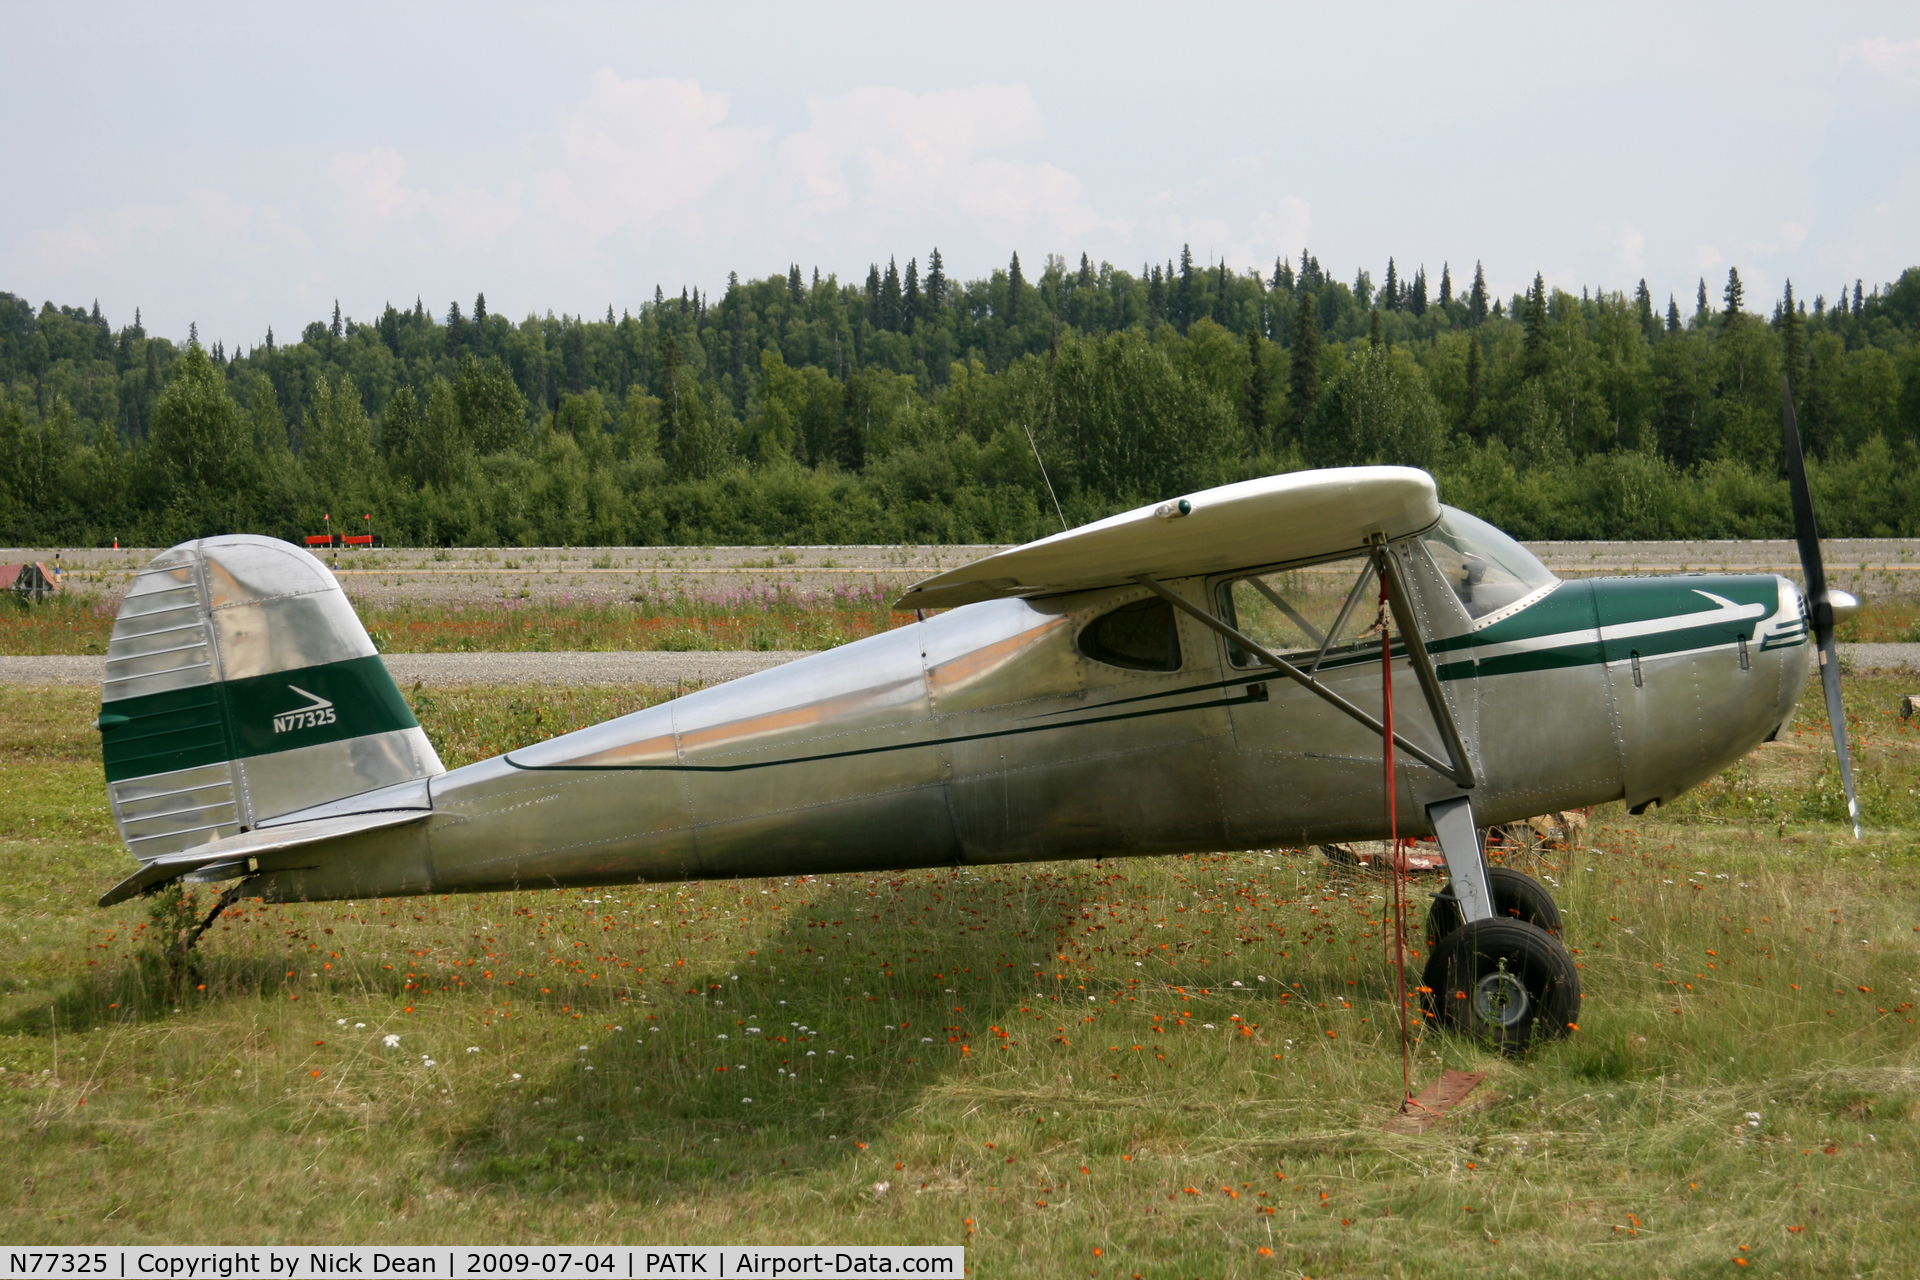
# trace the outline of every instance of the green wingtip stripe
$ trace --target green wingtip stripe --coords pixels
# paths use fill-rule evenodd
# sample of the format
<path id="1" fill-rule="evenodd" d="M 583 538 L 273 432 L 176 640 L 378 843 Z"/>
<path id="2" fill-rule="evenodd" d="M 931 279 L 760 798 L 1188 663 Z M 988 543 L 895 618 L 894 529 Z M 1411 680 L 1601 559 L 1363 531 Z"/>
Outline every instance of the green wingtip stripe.
<path id="1" fill-rule="evenodd" d="M 417 722 L 377 654 L 360 658 L 119 700 L 112 704 L 114 719 L 103 717 L 102 742 L 107 781 L 114 782 L 416 727 Z"/>

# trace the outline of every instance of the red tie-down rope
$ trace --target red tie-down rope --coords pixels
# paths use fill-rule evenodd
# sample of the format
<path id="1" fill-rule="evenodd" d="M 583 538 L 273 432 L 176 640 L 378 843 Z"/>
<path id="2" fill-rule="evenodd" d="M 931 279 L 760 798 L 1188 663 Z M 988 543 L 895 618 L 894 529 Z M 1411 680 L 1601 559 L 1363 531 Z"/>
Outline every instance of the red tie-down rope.
<path id="1" fill-rule="evenodd" d="M 1384 786 L 1392 877 L 1392 903 L 1393 929 L 1389 943 L 1394 951 L 1403 1071 L 1403 1107 L 1420 1105 L 1414 1101 L 1411 1088 L 1411 1050 L 1405 958 L 1407 934 L 1406 905 L 1409 890 L 1407 852 L 1398 834 L 1394 744 L 1393 676 L 1386 576 L 1382 571 L 1380 603 L 1377 623 L 1381 635 Z M 1417 642 L 1411 636 L 1406 643 Z"/>

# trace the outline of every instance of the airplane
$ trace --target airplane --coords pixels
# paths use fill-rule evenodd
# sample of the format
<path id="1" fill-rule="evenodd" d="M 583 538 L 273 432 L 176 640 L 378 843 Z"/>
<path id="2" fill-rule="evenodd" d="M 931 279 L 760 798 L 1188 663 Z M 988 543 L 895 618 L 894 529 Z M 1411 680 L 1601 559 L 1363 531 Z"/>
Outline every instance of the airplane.
<path id="1" fill-rule="evenodd" d="M 1439 502 L 1433 477 L 1410 467 L 1367 466 L 1270 475 L 1143 507 L 974 561 L 911 586 L 894 607 L 920 611 L 908 625 L 451 771 L 444 769 L 331 572 L 303 548 L 252 534 L 201 538 L 162 552 L 131 581 L 111 635 L 99 727 L 114 819 L 140 868 L 99 900 L 109 906 L 174 882 L 231 883 L 185 946 L 240 896 L 288 902 L 1155 855 L 1435 835 L 1450 878 L 1430 910 L 1422 987 L 1429 1017 L 1509 1053 L 1569 1032 L 1581 988 L 1552 897 L 1535 879 L 1486 863 L 1480 830 L 1540 813 L 1621 801 L 1636 815 L 1715 775 L 1786 725 L 1817 657 L 1856 837 L 1859 820 L 1840 710 L 1833 628 L 1857 603 L 1827 587 L 1789 398 L 1785 439 L 1806 588 L 1771 573 L 1562 579 L 1493 525 Z"/>

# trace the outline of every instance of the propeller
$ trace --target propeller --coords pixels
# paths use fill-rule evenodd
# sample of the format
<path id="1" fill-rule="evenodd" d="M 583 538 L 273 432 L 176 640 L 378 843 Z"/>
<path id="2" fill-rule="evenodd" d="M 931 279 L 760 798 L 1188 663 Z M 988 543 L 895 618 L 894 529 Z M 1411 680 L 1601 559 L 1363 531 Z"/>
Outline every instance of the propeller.
<path id="1" fill-rule="evenodd" d="M 1787 374 L 1782 377 L 1784 450 L 1794 517 L 1796 542 L 1803 571 L 1826 708 L 1855 840 L 1861 837 L 1859 810 L 1847 742 L 1839 679 L 1839 666 L 1834 638 L 1835 600 L 1827 585 L 1801 443 Z M 1851 614 L 1853 599 L 1842 592 L 1842 608 Z"/>

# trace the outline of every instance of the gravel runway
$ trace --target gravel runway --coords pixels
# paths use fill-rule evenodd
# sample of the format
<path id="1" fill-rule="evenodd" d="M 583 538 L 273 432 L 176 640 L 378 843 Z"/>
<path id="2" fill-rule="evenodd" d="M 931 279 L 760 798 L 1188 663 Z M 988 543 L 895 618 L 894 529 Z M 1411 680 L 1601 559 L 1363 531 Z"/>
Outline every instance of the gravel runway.
<path id="1" fill-rule="evenodd" d="M 539 603 L 612 603 L 680 596 L 748 599 L 773 589 L 803 600 L 850 592 L 894 597 L 914 582 L 992 553 L 997 546 L 873 546 L 379 549 L 322 553 L 357 607 L 379 609 L 405 604 L 468 605 L 511 599 Z M 1769 571 L 1799 578 L 1794 543 L 1782 540 L 1667 542 L 1536 542 L 1526 544 L 1554 571 L 1566 577 L 1687 571 Z M 1867 597 L 1920 595 L 1920 539 L 1830 539 L 1822 543 L 1832 584 Z M 96 595 L 102 607 L 117 608 L 119 595 L 134 572 L 158 553 L 156 549 L 0 549 L 0 563 L 37 560 L 52 563 L 57 551 L 73 588 Z"/>

